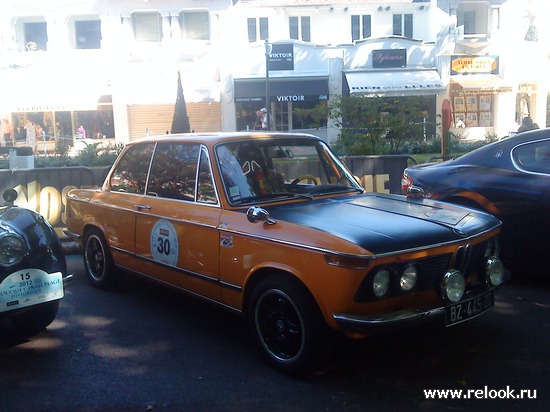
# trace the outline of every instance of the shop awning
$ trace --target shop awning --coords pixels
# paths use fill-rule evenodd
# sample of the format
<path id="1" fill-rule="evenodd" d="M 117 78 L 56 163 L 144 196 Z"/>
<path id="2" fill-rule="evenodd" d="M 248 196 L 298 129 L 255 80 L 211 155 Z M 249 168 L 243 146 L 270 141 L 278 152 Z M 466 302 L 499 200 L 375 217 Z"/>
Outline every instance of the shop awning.
<path id="1" fill-rule="evenodd" d="M 512 87 L 508 84 L 498 75 L 486 74 L 479 74 L 475 75 L 461 75 L 451 76 L 451 81 L 457 83 L 462 87 L 464 91 L 479 91 L 477 90 L 493 92 L 508 92 L 512 91 Z"/>
<path id="2" fill-rule="evenodd" d="M 73 72 L 65 71 L 57 73 L 52 73 L 46 70 L 33 69 L 7 70 L 0 71 L 0 88 L 5 96 L 10 96 L 4 100 L 0 106 L 3 112 L 41 112 L 64 111 L 91 111 L 96 110 L 102 96 L 110 96 L 111 92 L 106 80 L 98 76 L 81 77 Z"/>
<path id="3" fill-rule="evenodd" d="M 416 70 L 414 71 L 404 71 L 346 72 L 345 75 L 349 86 L 350 94 L 363 95 L 404 96 L 415 95 L 438 95 L 446 93 L 446 88 L 436 70 Z"/>
<path id="4" fill-rule="evenodd" d="M 328 100 L 328 78 L 319 78 L 297 77 L 295 78 L 273 78 L 269 79 L 269 91 L 270 99 L 280 102 L 290 102 L 309 101 Z M 234 79 L 235 102 L 244 102 L 265 101 L 266 89 L 266 83 L 265 79 Z"/>

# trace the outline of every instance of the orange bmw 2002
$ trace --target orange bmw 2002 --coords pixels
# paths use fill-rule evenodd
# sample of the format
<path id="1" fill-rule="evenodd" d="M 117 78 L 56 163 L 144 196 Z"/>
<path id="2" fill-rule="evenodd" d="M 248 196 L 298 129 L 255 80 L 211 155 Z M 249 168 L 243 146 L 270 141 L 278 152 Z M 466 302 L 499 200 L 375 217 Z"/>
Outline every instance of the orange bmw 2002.
<path id="1" fill-rule="evenodd" d="M 67 196 L 67 233 L 82 245 L 86 272 L 92 285 L 105 289 L 119 282 L 121 273 L 136 273 L 210 301 L 247 317 L 261 352 L 273 367 L 289 374 L 314 370 L 330 352 L 330 337 L 335 330 L 351 337 L 362 337 L 380 331 L 436 319 L 447 327 L 470 319 L 494 306 L 494 291 L 502 282 L 504 268 L 498 256 L 500 221 L 488 213 L 421 198 L 365 193 L 356 179 L 324 142 L 315 136 L 301 134 L 236 134 L 168 135 L 129 142 L 114 164 L 100 189 L 73 189 Z"/>

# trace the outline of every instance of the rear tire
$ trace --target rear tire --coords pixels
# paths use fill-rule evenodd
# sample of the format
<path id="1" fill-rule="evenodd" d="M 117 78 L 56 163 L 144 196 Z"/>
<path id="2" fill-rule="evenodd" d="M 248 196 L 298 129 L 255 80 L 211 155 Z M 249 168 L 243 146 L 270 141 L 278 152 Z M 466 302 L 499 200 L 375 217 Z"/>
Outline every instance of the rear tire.
<path id="1" fill-rule="evenodd" d="M 282 372 L 293 375 L 305 374 L 321 367 L 326 361 L 331 346 L 327 327 L 315 301 L 302 284 L 291 278 L 281 275 L 272 275 L 262 280 L 255 288 L 252 294 L 249 307 L 249 322 L 256 341 L 264 357 L 272 367 Z"/>
<path id="2" fill-rule="evenodd" d="M 120 274 L 116 268 L 108 245 L 104 236 L 100 230 L 96 228 L 91 228 L 86 233 L 84 241 L 84 264 L 89 283 L 94 286 L 103 289 L 110 289 L 118 285 L 120 281 Z"/>

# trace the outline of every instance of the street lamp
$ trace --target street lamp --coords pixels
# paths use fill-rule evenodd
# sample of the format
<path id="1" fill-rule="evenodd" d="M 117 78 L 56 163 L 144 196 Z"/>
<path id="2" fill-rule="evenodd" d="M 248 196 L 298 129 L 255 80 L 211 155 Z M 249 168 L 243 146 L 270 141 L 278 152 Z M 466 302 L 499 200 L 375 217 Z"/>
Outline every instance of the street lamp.
<path id="1" fill-rule="evenodd" d="M 267 131 L 271 130 L 270 129 L 270 120 L 269 89 L 269 58 L 272 50 L 272 46 L 267 38 L 265 40 L 266 74 L 266 83 L 265 87 L 266 103 L 266 123 Z"/>

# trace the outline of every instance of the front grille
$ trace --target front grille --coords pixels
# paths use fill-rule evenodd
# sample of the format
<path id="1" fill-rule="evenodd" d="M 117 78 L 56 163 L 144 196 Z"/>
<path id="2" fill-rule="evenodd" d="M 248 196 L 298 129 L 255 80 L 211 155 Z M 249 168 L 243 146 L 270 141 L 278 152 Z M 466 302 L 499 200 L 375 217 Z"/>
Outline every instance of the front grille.
<path id="1" fill-rule="evenodd" d="M 439 284 L 441 277 L 447 272 L 451 258 L 451 254 L 450 254 L 422 259 L 419 265 L 419 279 L 415 290 L 427 290 L 436 288 Z"/>
<path id="2" fill-rule="evenodd" d="M 461 271 L 466 279 L 467 281 L 467 286 L 474 285 L 481 281 L 483 276 L 483 265 L 486 260 L 484 258 L 487 247 L 487 242 L 483 242 L 476 245 L 467 245 L 458 249 L 454 261 L 453 267 Z"/>

